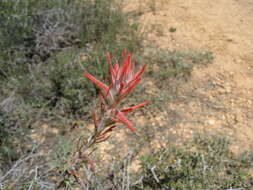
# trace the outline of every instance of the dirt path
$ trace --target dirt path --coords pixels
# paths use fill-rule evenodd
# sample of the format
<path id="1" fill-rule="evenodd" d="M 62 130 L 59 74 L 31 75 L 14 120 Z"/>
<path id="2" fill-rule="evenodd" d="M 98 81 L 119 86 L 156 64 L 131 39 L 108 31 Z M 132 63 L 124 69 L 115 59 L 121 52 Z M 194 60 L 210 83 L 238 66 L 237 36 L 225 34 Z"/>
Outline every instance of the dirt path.
<path id="1" fill-rule="evenodd" d="M 179 97 L 180 101 L 173 103 L 168 102 L 168 109 L 149 121 L 153 123 L 154 127 L 167 128 L 166 130 L 162 130 L 162 134 L 167 133 L 175 133 L 186 137 L 191 135 L 195 130 L 212 131 L 220 131 L 236 139 L 233 148 L 234 151 L 249 150 L 253 150 L 253 2 L 250 0 L 215 0 L 210 1 L 204 0 L 160 0 L 154 1 L 148 0 L 144 1 L 132 0 L 128 0 L 126 8 L 127 11 L 139 9 L 142 13 L 140 22 L 144 30 L 152 26 L 156 29 L 148 35 L 148 40 L 152 40 L 160 47 L 172 50 L 181 49 L 206 49 L 213 52 L 215 58 L 214 63 L 204 68 L 203 67 L 194 69 L 191 80 L 182 86 L 179 91 Z M 170 27 L 175 27 L 177 31 L 173 33 L 169 31 Z M 157 34 L 157 26 L 161 34 Z"/>

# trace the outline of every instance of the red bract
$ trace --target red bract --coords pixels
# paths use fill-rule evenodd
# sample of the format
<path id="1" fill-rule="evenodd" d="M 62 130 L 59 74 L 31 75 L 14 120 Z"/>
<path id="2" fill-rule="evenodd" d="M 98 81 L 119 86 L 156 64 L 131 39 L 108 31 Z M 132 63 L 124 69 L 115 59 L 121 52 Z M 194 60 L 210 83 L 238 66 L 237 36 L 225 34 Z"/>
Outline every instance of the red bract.
<path id="1" fill-rule="evenodd" d="M 148 104 L 148 102 L 143 102 L 143 103 L 130 107 L 122 110 L 120 111 L 126 114 L 135 110 L 136 109 L 137 109 L 143 106 Z"/>
<path id="2" fill-rule="evenodd" d="M 129 108 L 121 110 L 121 111 L 117 108 L 119 103 L 129 94 L 134 90 L 141 80 L 141 76 L 145 70 L 146 66 L 145 64 L 139 71 L 135 72 L 135 65 L 132 61 L 132 54 L 128 54 L 124 48 L 124 58 L 123 64 L 120 65 L 116 59 L 114 67 L 111 62 L 111 57 L 108 53 L 107 58 L 110 74 L 110 82 L 111 82 L 109 86 L 98 80 L 95 77 L 88 73 L 84 73 L 85 77 L 92 81 L 101 91 L 100 97 L 101 109 L 101 113 L 106 113 L 110 115 L 110 120 L 114 123 L 120 122 L 127 126 L 130 130 L 134 131 L 136 130 L 131 122 L 126 118 L 126 114 L 135 110 L 149 103 L 145 102 Z M 96 118 L 94 121 L 96 126 L 98 125 Z"/>
<path id="3" fill-rule="evenodd" d="M 125 114 L 120 111 L 116 110 L 115 111 L 115 115 L 116 117 L 119 121 L 120 122 L 126 125 L 130 130 L 134 131 L 137 129 L 135 128 L 134 128 L 132 123 L 126 118 Z"/>
<path id="4" fill-rule="evenodd" d="M 109 90 L 109 87 L 105 84 L 98 80 L 93 76 L 90 74 L 86 72 L 84 74 L 86 78 L 87 78 L 97 85 L 97 87 L 98 87 L 106 92 Z"/>
<path id="5" fill-rule="evenodd" d="M 131 60 L 132 56 L 132 53 L 127 56 L 125 51 L 124 50 L 125 59 L 124 63 L 120 66 L 117 64 L 113 67 L 111 63 L 110 55 L 108 55 L 108 62 L 110 71 L 112 87 L 110 90 L 111 91 L 116 94 L 115 100 L 114 104 L 117 104 L 123 99 L 130 93 L 131 93 L 140 81 L 142 77 L 140 77 L 143 73 L 146 67 L 146 65 L 144 65 L 137 73 L 133 73 L 135 72 L 135 64 L 133 64 Z"/>

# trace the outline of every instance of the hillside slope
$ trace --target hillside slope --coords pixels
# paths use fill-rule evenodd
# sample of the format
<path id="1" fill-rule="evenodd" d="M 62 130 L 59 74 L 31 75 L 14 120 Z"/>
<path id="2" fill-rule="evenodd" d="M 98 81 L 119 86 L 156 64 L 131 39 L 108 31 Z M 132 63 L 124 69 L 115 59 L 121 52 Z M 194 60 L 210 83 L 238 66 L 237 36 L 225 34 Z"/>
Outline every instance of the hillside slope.
<path id="1" fill-rule="evenodd" d="M 205 67 L 195 68 L 189 81 L 179 88 L 179 101 L 171 103 L 169 100 L 167 103 L 167 109 L 151 119 L 149 122 L 153 123 L 154 127 L 169 128 L 166 130 L 162 130 L 162 134 L 167 133 L 177 134 L 186 137 L 190 136 L 195 131 L 219 131 L 226 134 L 236 140 L 233 147 L 234 151 L 248 150 L 252 150 L 253 146 L 253 37 L 252 33 L 253 29 L 253 2 L 250 0 L 216 0 L 210 1 L 204 0 L 168 0 L 148 1 L 128 0 L 126 4 L 125 10 L 130 11 L 137 10 L 141 13 L 140 20 L 143 30 L 147 30 L 151 28 L 152 32 L 148 34 L 148 41 L 154 41 L 159 47 L 171 50 L 192 49 L 206 49 L 212 51 L 215 58 L 214 63 Z M 175 32 L 170 31 L 171 27 L 176 28 Z"/>

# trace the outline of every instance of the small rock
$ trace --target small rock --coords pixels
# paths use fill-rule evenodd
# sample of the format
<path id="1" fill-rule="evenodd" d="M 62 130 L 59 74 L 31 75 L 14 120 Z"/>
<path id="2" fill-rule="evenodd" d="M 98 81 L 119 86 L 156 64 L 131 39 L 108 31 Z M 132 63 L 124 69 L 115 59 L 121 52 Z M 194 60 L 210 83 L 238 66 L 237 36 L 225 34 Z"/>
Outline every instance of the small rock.
<path id="1" fill-rule="evenodd" d="M 235 117 L 235 121 L 238 122 L 242 123 L 244 120 L 243 116 L 240 114 L 236 114 Z"/>
<path id="2" fill-rule="evenodd" d="M 225 90 L 227 93 L 231 93 L 231 87 L 226 87 Z"/>
<path id="3" fill-rule="evenodd" d="M 218 93 L 221 94 L 223 94 L 227 91 L 225 89 L 221 88 L 222 89 L 218 89 Z"/>
<path id="4" fill-rule="evenodd" d="M 215 120 L 211 119 L 209 120 L 208 121 L 209 126 L 210 125 L 214 125 L 215 124 Z"/>

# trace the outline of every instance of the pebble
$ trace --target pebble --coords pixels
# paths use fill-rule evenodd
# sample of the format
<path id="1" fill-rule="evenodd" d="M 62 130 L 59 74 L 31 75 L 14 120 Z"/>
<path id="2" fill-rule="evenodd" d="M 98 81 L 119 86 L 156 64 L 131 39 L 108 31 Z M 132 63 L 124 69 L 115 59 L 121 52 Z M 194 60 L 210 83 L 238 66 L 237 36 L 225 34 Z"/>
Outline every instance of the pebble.
<path id="1" fill-rule="evenodd" d="M 209 126 L 210 125 L 214 125 L 215 124 L 215 120 L 211 119 L 209 120 L 208 121 Z"/>

